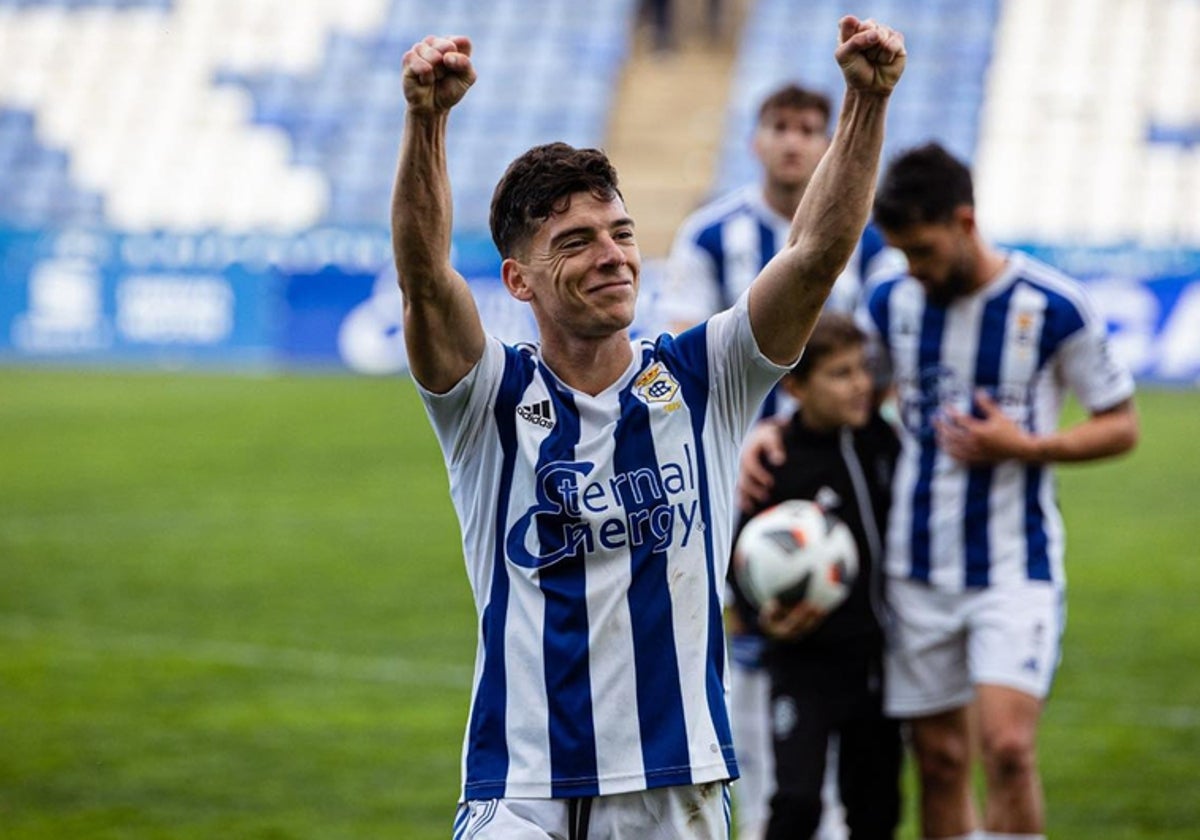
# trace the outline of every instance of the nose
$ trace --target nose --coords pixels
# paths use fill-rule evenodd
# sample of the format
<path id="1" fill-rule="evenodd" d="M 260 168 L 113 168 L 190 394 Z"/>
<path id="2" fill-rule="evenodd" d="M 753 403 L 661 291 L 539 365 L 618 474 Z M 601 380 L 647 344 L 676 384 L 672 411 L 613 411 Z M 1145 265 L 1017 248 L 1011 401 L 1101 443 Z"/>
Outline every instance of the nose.
<path id="1" fill-rule="evenodd" d="M 597 240 L 600 251 L 598 258 L 598 264 L 602 266 L 620 266 L 627 262 L 625 251 L 611 235 L 605 234 Z"/>

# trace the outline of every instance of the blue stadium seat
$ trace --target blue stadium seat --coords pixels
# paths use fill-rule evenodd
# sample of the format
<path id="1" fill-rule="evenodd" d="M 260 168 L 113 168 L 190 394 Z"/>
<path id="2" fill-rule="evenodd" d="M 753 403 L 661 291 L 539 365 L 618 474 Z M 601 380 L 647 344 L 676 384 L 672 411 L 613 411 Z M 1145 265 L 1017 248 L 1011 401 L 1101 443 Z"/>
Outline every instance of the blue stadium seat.
<path id="1" fill-rule="evenodd" d="M 59 218 L 58 209 L 69 208 L 70 224 L 99 224 L 102 220 L 102 200 L 98 194 L 76 188 L 71 181 L 69 171 L 69 158 L 65 150 L 48 147 L 37 138 L 35 116 L 27 111 L 0 107 L 0 219 L 0 223 L 20 227 L 38 227 L 67 222 Z"/>

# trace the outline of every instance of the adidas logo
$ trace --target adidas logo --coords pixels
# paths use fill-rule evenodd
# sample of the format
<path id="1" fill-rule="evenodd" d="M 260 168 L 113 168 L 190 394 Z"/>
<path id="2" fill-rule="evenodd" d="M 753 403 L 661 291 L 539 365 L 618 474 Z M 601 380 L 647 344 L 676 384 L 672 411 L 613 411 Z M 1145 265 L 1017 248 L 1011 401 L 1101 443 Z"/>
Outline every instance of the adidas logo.
<path id="1" fill-rule="evenodd" d="M 548 429 L 553 428 L 554 424 L 550 400 L 546 399 L 534 404 L 518 406 L 516 414 L 527 421 Z"/>

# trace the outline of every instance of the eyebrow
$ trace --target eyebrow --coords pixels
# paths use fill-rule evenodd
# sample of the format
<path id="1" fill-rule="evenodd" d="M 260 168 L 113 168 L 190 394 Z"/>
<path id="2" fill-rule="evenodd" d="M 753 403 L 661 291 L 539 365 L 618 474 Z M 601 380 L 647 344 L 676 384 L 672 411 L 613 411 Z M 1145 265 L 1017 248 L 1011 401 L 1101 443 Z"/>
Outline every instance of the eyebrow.
<path id="1" fill-rule="evenodd" d="M 552 237 L 550 241 L 550 246 L 555 247 L 563 241 L 573 236 L 580 235 L 590 235 L 594 230 L 593 226 L 585 225 L 581 225 L 560 232 Z M 609 228 L 610 230 L 625 227 L 635 228 L 635 221 L 630 217 L 627 216 L 613 221 Z"/>

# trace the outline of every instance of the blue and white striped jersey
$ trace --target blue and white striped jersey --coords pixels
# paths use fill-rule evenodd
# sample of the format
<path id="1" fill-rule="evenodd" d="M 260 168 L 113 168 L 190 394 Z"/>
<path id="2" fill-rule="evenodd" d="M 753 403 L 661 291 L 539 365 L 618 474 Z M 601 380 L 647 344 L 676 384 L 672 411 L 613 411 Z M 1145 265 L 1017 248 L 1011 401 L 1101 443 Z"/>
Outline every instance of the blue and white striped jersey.
<path id="1" fill-rule="evenodd" d="M 1088 411 L 1109 409 L 1132 396 L 1135 387 L 1130 373 L 1110 356 L 1105 322 L 1096 315 L 1082 285 L 1027 255 L 1012 251 L 1003 274 L 978 291 L 944 307 L 928 302 L 919 283 L 909 276 L 883 281 L 874 288 L 860 314 L 860 324 L 880 338 L 892 367 L 902 425 L 903 448 L 896 473 L 886 556 L 889 575 L 920 580 L 950 592 L 1028 579 L 1064 583 L 1064 536 L 1051 467 L 1011 462 L 969 467 L 940 452 L 936 445 L 933 421 L 946 406 L 973 412 L 972 394 L 981 389 L 990 394 L 1010 418 L 1037 435 L 1051 432 L 1058 427 L 1062 402 L 1068 388 Z"/>
<path id="2" fill-rule="evenodd" d="M 699 208 L 682 223 L 671 250 L 660 305 L 660 312 L 667 322 L 695 323 L 728 306 L 744 292 L 766 264 L 785 244 L 792 220 L 779 214 L 765 202 L 761 185 L 755 184 L 738 189 Z M 854 312 L 868 279 L 903 270 L 904 261 L 899 252 L 885 246 L 881 233 L 872 225 L 868 225 L 846 268 L 833 287 L 826 305 L 829 310 L 850 313 Z"/>
<path id="3" fill-rule="evenodd" d="M 763 397 L 784 371 L 761 355 L 752 335 L 744 296 L 735 307 L 680 335 L 632 341 L 633 363 L 617 382 L 594 398 L 565 386 L 543 362 L 535 345 L 506 346 L 491 337 L 477 367 L 446 395 L 421 392 L 448 464 L 451 494 L 462 528 L 464 554 L 479 618 L 473 697 L 463 752 L 464 799 L 507 797 L 555 798 L 600 795 L 737 777 L 727 713 L 722 600 L 734 518 L 730 507 L 740 443 Z"/>

